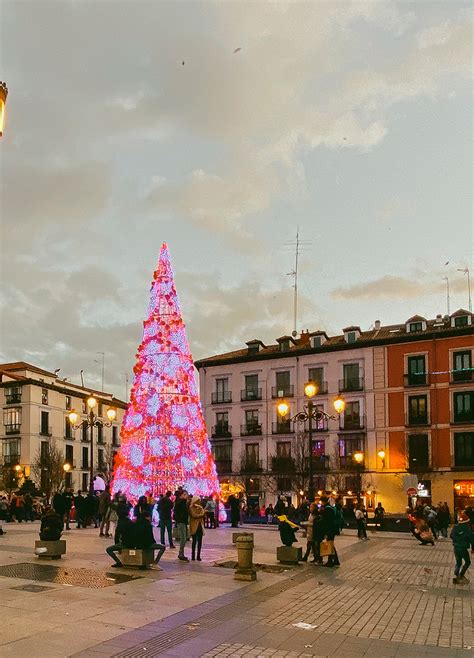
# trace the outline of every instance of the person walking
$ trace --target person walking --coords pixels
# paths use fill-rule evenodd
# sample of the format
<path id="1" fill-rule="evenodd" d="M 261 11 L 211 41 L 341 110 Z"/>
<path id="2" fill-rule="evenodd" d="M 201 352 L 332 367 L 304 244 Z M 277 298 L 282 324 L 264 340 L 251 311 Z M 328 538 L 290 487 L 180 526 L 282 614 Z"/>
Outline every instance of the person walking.
<path id="1" fill-rule="evenodd" d="M 240 502 L 238 498 L 232 494 L 228 497 L 228 501 L 230 508 L 230 513 L 231 527 L 237 528 L 239 523 L 240 517 Z"/>
<path id="2" fill-rule="evenodd" d="M 439 539 L 438 538 L 437 529 L 437 515 L 434 509 L 427 505 L 423 509 L 423 514 L 427 524 L 431 531 L 435 540 Z"/>
<path id="3" fill-rule="evenodd" d="M 188 493 L 184 490 L 180 490 L 177 494 L 177 498 L 174 505 L 174 521 L 175 521 L 179 536 L 179 547 L 178 560 L 185 562 L 189 562 L 189 559 L 185 555 L 184 551 L 187 539 L 187 534 L 189 518 L 188 505 Z"/>
<path id="4" fill-rule="evenodd" d="M 447 503 L 442 503 L 440 502 L 437 509 L 438 525 L 440 531 L 441 537 L 447 538 L 448 534 L 448 530 L 450 522 L 450 512 Z"/>
<path id="5" fill-rule="evenodd" d="M 216 527 L 215 515 L 216 511 L 216 503 L 212 495 L 206 502 L 205 510 L 209 529 L 215 529 Z"/>
<path id="6" fill-rule="evenodd" d="M 63 521 L 64 519 L 66 508 L 66 500 L 63 492 L 57 491 L 53 497 L 52 506 L 54 510 Z"/>
<path id="7" fill-rule="evenodd" d="M 357 533 L 359 540 L 368 540 L 366 529 L 366 522 L 364 510 L 364 506 L 361 502 L 357 507 L 355 512 L 355 516 L 357 524 Z"/>
<path id="8" fill-rule="evenodd" d="M 464 585 L 470 582 L 465 575 L 471 563 L 469 552 L 469 548 L 473 539 L 473 534 L 469 522 L 469 518 L 465 511 L 458 512 L 458 521 L 452 528 L 450 535 L 453 545 L 454 554 L 456 563 L 454 571 L 453 583 Z"/>
<path id="9" fill-rule="evenodd" d="M 192 561 L 196 560 L 201 561 L 202 540 L 204 533 L 204 518 L 205 512 L 201 504 L 199 497 L 193 496 L 189 507 L 190 527 L 190 531 L 192 539 Z"/>
<path id="10" fill-rule="evenodd" d="M 67 489 L 64 493 L 65 507 L 65 514 L 66 530 L 70 530 L 70 521 L 71 511 L 73 504 L 74 500 L 74 496 L 73 489 Z"/>
<path id="11" fill-rule="evenodd" d="M 99 496 L 99 508 L 98 510 L 100 518 L 99 536 L 101 537 L 108 536 L 109 532 L 109 528 L 110 522 L 108 519 L 110 518 L 109 514 L 109 510 L 111 502 L 110 486 L 108 484 L 105 489 Z"/>
<path id="12" fill-rule="evenodd" d="M 374 515 L 375 527 L 377 529 L 382 530 L 385 512 L 385 510 L 383 507 L 381 502 L 378 502 L 378 503 L 374 511 Z"/>
<path id="13" fill-rule="evenodd" d="M 334 507 L 329 503 L 329 499 L 325 496 L 321 496 L 320 501 L 322 506 L 321 511 L 322 518 L 321 525 L 321 531 L 323 534 L 323 538 L 333 543 L 333 553 L 328 556 L 328 560 L 324 566 L 327 567 L 332 568 L 336 566 L 340 566 L 340 562 L 337 553 L 334 541 L 338 529 L 336 516 Z"/>
<path id="14" fill-rule="evenodd" d="M 172 516 L 173 502 L 171 499 L 171 491 L 167 491 L 165 495 L 160 497 L 158 504 L 158 511 L 160 519 L 159 523 L 161 536 L 161 544 L 165 544 L 165 530 L 167 530 L 169 545 L 170 549 L 175 548 L 172 537 Z"/>
<path id="15" fill-rule="evenodd" d="M 77 495 L 74 500 L 74 502 L 76 513 L 76 528 L 78 529 L 86 527 L 86 521 L 85 517 L 86 513 L 86 498 L 82 495 L 82 491 L 80 489 Z"/>
<path id="16" fill-rule="evenodd" d="M 314 516 L 315 504 L 313 503 L 310 508 L 309 514 L 308 518 L 306 522 L 306 538 L 307 542 L 306 551 L 301 561 L 307 562 L 312 550 L 313 554 L 313 562 L 316 561 L 316 553 L 315 549 L 313 528 L 314 520 Z"/>

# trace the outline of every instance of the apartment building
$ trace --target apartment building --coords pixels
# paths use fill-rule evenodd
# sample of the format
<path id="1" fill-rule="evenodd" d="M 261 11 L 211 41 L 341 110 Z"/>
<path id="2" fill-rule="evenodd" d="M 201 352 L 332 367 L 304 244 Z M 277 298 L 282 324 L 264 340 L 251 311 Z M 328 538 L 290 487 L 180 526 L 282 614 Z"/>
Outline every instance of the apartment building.
<path id="1" fill-rule="evenodd" d="M 65 484 L 76 489 L 89 489 L 91 446 L 90 428 L 84 427 L 74 430 L 67 415 L 74 409 L 79 415 L 79 423 L 86 418 L 87 409 L 86 400 L 92 395 L 97 399 L 96 415 L 105 424 L 94 428 L 93 444 L 96 475 L 107 470 L 120 446 L 120 429 L 127 404 L 107 393 L 86 388 L 58 378 L 56 374 L 24 362 L 0 364 L 0 401 L 3 411 L 3 423 L 0 427 L 0 436 L 3 466 L 16 468 L 23 477 L 33 477 L 32 465 L 37 455 L 42 453 L 50 441 L 55 440 L 57 447 L 64 453 L 64 462 L 69 465 L 69 472 L 65 473 Z M 111 427 L 104 426 L 108 421 L 106 413 L 110 406 L 116 410 L 116 418 Z"/>
<path id="2" fill-rule="evenodd" d="M 351 498 L 360 487 L 369 509 L 381 501 L 388 512 L 403 512 L 409 500 L 407 491 L 414 490 L 436 503 L 441 499 L 461 507 L 474 498 L 474 380 L 472 365 L 474 330 L 471 313 L 461 309 L 452 315 L 429 320 L 416 316 L 399 325 L 382 326 L 378 320 L 368 332 L 352 325 L 331 338 L 324 331 L 304 332 L 299 337 L 282 336 L 271 346 L 257 339 L 249 341 L 244 349 L 196 361 L 200 379 L 201 400 L 220 480 L 243 488 L 262 503 L 274 502 L 275 490 L 295 495 L 295 479 L 275 466 L 295 454 L 299 441 L 308 441 L 308 426 L 281 419 L 276 405 L 283 397 L 290 407 L 290 417 L 302 410 L 305 403 L 304 384 L 311 379 L 318 384 L 318 394 L 313 400 L 315 406 L 336 417 L 315 422 L 313 428 L 313 451 L 314 483 L 316 490 L 335 491 L 344 498 Z M 345 399 L 345 410 L 339 417 L 334 413 L 333 402 L 340 395 Z M 268 487 L 272 477 L 277 486 Z M 356 463 L 354 455 L 363 460 Z"/>

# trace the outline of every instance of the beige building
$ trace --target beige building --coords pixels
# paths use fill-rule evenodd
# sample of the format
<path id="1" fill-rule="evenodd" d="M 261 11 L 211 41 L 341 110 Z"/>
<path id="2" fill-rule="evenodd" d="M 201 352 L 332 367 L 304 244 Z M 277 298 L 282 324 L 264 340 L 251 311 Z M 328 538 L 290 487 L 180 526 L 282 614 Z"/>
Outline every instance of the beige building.
<path id="1" fill-rule="evenodd" d="M 120 444 L 120 429 L 127 404 L 109 394 L 83 387 L 58 378 L 55 374 L 24 362 L 0 364 L 0 401 L 4 421 L 0 427 L 0 438 L 2 446 L 2 462 L 4 467 L 10 467 L 20 473 L 20 477 L 30 477 L 35 480 L 31 465 L 53 439 L 64 455 L 64 462 L 70 471 L 65 473 L 65 484 L 76 489 L 89 489 L 91 445 L 90 428 L 84 427 L 73 429 L 67 415 L 74 409 L 79 415 L 78 425 L 86 418 L 86 400 L 92 393 L 98 403 L 96 408 L 97 420 L 104 422 L 103 427 L 93 427 L 94 472 L 97 476 L 108 471 Z M 112 407 L 116 410 L 116 420 L 108 428 L 107 410 Z M 40 489 L 42 482 L 36 482 Z"/>

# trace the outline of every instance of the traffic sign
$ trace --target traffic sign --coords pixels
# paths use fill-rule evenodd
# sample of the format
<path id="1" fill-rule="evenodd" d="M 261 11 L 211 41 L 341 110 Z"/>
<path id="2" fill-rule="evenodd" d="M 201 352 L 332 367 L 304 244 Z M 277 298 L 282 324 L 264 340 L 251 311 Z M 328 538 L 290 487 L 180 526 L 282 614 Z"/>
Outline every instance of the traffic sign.
<path id="1" fill-rule="evenodd" d="M 416 496 L 417 494 L 418 493 L 416 488 L 412 487 L 411 487 L 406 490 L 406 494 L 409 496 Z"/>

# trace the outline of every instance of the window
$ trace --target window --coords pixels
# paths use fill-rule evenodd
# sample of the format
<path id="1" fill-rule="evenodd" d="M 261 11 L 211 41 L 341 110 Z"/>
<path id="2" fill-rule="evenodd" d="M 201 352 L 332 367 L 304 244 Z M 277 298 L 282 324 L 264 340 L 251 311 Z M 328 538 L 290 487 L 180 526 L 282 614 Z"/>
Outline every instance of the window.
<path id="1" fill-rule="evenodd" d="M 104 450 L 99 448 L 98 451 L 98 464 L 99 468 L 103 469 L 105 467 L 104 454 Z"/>
<path id="2" fill-rule="evenodd" d="M 408 399 L 408 424 L 427 424 L 428 420 L 427 401 L 427 395 L 421 395 L 419 396 L 410 396 Z"/>
<path id="3" fill-rule="evenodd" d="M 466 315 L 462 316 L 458 316 L 454 318 L 454 327 L 461 327 L 468 326 L 468 317 L 469 316 Z"/>
<path id="4" fill-rule="evenodd" d="M 47 463 L 48 459 L 49 449 L 49 445 L 47 441 L 41 441 L 40 448 L 40 462 L 43 464 Z"/>
<path id="5" fill-rule="evenodd" d="M 228 436 L 230 431 L 228 419 L 228 412 L 221 412 L 216 414 L 216 423 L 213 434 L 217 437 L 223 437 Z"/>
<path id="6" fill-rule="evenodd" d="M 247 432 L 257 432 L 260 426 L 259 425 L 258 410 L 245 410 L 245 425 Z"/>
<path id="7" fill-rule="evenodd" d="M 13 440 L 6 440 L 2 441 L 3 456 L 5 464 L 12 465 L 18 464 L 20 460 L 20 442 L 17 438 Z"/>
<path id="8" fill-rule="evenodd" d="M 72 488 L 72 473 L 68 472 L 66 473 L 65 474 L 65 489 Z"/>
<path id="9" fill-rule="evenodd" d="M 316 457 L 322 457 L 326 454 L 325 449 L 326 441 L 325 443 L 324 438 L 322 441 L 318 440 L 319 441 L 313 441 L 313 456 Z"/>
<path id="10" fill-rule="evenodd" d="M 82 468 L 85 469 L 89 468 L 89 452 L 88 447 L 83 447 L 82 450 Z"/>
<path id="11" fill-rule="evenodd" d="M 245 458 L 247 464 L 258 464 L 259 460 L 259 446 L 258 442 L 253 444 L 245 444 Z"/>
<path id="12" fill-rule="evenodd" d="M 409 324 L 409 332 L 418 332 L 423 330 L 423 324 L 420 320 L 420 322 L 413 322 Z"/>
<path id="13" fill-rule="evenodd" d="M 290 458 L 291 456 L 291 442 L 285 442 L 287 441 L 283 442 L 277 442 L 276 447 L 276 456 L 279 458 Z"/>
<path id="14" fill-rule="evenodd" d="M 322 343 L 322 337 L 320 336 L 313 336 L 311 339 L 311 344 L 313 348 L 321 347 Z"/>
<path id="15" fill-rule="evenodd" d="M 87 425 L 83 424 L 82 427 L 82 441 L 88 441 L 88 429 Z"/>
<path id="16" fill-rule="evenodd" d="M 5 404 L 17 404 L 21 402 L 22 391 L 21 387 L 17 385 L 12 385 L 14 386 L 9 386 L 5 388 Z"/>
<path id="17" fill-rule="evenodd" d="M 357 338 L 356 333 L 355 331 L 348 331 L 346 335 L 346 339 L 347 343 L 355 343 Z"/>
<path id="18" fill-rule="evenodd" d="M 454 422 L 470 422 L 474 420 L 474 391 L 468 391 L 466 392 L 454 393 L 453 398 Z"/>
<path id="19" fill-rule="evenodd" d="M 43 411 L 41 411 L 41 419 L 40 434 L 45 435 L 50 435 L 49 420 L 49 412 Z"/>
<path id="20" fill-rule="evenodd" d="M 363 437 L 353 437 L 349 438 L 339 439 L 339 457 L 351 457 L 354 453 L 363 449 Z"/>
<path id="21" fill-rule="evenodd" d="M 82 403 L 82 413 L 88 413 L 88 411 L 86 399 L 84 399 Z"/>
<path id="22" fill-rule="evenodd" d="M 353 363 L 351 364 L 343 364 L 343 390 L 348 391 L 356 390 L 360 390 L 361 386 L 359 371 L 359 363 Z"/>
<path id="23" fill-rule="evenodd" d="M 113 445 L 116 445 L 118 442 L 118 430 L 117 426 L 113 426 L 112 429 L 112 441 Z"/>
<path id="24" fill-rule="evenodd" d="M 65 450 L 65 462 L 69 464 L 72 468 L 74 464 L 73 459 L 73 446 L 71 445 L 67 445 L 66 443 Z"/>
<path id="25" fill-rule="evenodd" d="M 70 395 L 66 395 L 65 398 L 65 406 L 66 410 L 71 410 L 72 406 L 72 399 Z"/>
<path id="26" fill-rule="evenodd" d="M 215 380 L 215 391 L 212 395 L 212 403 L 214 404 L 218 403 L 231 402 L 232 397 L 230 392 L 228 388 L 229 382 L 228 378 L 220 378 Z"/>
<path id="27" fill-rule="evenodd" d="M 361 426 L 360 405 L 360 401 L 351 401 L 346 403 L 343 419 L 342 429 L 359 429 Z"/>
<path id="28" fill-rule="evenodd" d="M 409 386 L 418 385 L 426 385 L 426 374 L 425 355 L 418 355 L 416 356 L 409 356 L 407 360 L 408 373 L 407 378 L 407 382 Z"/>
<path id="29" fill-rule="evenodd" d="M 67 439 L 72 439 L 72 427 L 68 417 L 66 416 L 64 419 L 65 426 L 64 437 Z"/>
<path id="30" fill-rule="evenodd" d="M 324 367 L 316 367 L 308 369 L 308 380 L 314 381 L 318 388 L 318 392 L 319 394 L 327 392 L 327 387 L 324 381 Z"/>
<path id="31" fill-rule="evenodd" d="M 345 483 L 345 487 L 346 491 L 350 491 L 354 494 L 358 493 L 359 484 L 359 478 L 356 476 L 346 476 L 344 481 Z"/>
<path id="32" fill-rule="evenodd" d="M 103 425 L 101 424 L 100 423 L 97 427 L 97 439 L 98 443 L 102 443 L 104 442 L 103 433 Z"/>
<path id="33" fill-rule="evenodd" d="M 83 491 L 87 491 L 88 489 L 88 474 L 83 472 L 81 480 L 82 482 L 82 489 Z"/>
<path id="34" fill-rule="evenodd" d="M 212 450 L 215 462 L 220 462 L 227 461 L 231 462 L 232 458 L 232 443 L 218 443 L 213 445 Z"/>
<path id="35" fill-rule="evenodd" d="M 413 434 L 408 437 L 408 464 L 410 469 L 415 469 L 429 466 L 429 455 L 428 434 Z"/>
<path id="36" fill-rule="evenodd" d="M 98 411 L 97 413 L 99 417 L 102 417 L 103 415 L 103 404 L 104 403 L 100 402 L 98 404 Z"/>
<path id="37" fill-rule="evenodd" d="M 20 432 L 21 424 L 21 407 L 13 407 L 4 409 L 3 414 L 3 421 L 5 428 L 5 434 L 14 434 Z"/>
<path id="38" fill-rule="evenodd" d="M 460 467 L 474 467 L 474 432 L 463 432 L 454 434 L 454 454 L 455 466 Z"/>
<path id="39" fill-rule="evenodd" d="M 42 388 L 42 404 L 44 405 L 48 405 L 48 389 L 44 388 Z"/>
<path id="40" fill-rule="evenodd" d="M 467 351 L 453 352 L 453 366 L 452 379 L 454 382 L 461 381 L 472 381 L 473 377 L 472 364 L 472 354 L 470 350 Z"/>
<path id="41" fill-rule="evenodd" d="M 290 386 L 290 371 L 286 371 L 282 372 L 276 372 L 276 386 L 278 397 L 284 397 L 289 394 Z"/>
<path id="42" fill-rule="evenodd" d="M 255 375 L 245 375 L 245 391 L 247 395 L 245 399 L 252 399 L 253 396 L 255 396 L 254 399 L 257 399 L 258 393 L 258 375 L 254 374 Z"/>

